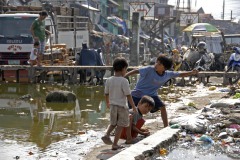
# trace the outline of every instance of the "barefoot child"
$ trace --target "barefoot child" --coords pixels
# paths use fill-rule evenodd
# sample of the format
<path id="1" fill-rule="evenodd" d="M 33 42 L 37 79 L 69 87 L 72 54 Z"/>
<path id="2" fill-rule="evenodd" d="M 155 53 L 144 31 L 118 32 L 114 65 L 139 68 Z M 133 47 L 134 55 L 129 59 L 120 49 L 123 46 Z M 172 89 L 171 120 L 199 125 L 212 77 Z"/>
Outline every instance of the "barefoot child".
<path id="1" fill-rule="evenodd" d="M 38 49 L 40 46 L 40 44 L 37 40 L 36 43 L 35 41 L 31 52 L 29 61 L 28 61 L 30 64 L 32 66 L 36 64 L 39 66 L 40 66 L 40 64 L 38 60 Z"/>
<path id="2" fill-rule="evenodd" d="M 112 150 L 116 150 L 123 147 L 118 145 L 118 142 L 120 138 L 123 126 L 124 127 L 128 127 L 129 123 L 129 109 L 127 104 L 128 100 L 133 109 L 133 112 L 137 113 L 136 107 L 131 96 L 131 94 L 128 81 L 127 79 L 123 77 L 126 73 L 128 65 L 127 61 L 123 58 L 118 57 L 114 60 L 113 64 L 114 76 L 111 77 L 107 79 L 105 86 L 105 94 L 107 107 L 110 108 L 110 125 L 108 126 L 106 134 L 101 138 L 105 144 L 112 144 Z M 116 127 L 114 140 L 113 144 L 110 138 L 110 134 L 115 128 Z"/>
<path id="3" fill-rule="evenodd" d="M 121 139 L 126 139 L 126 144 L 131 144 L 133 143 L 133 139 L 137 137 L 138 133 L 139 134 L 146 136 L 149 136 L 150 134 L 150 132 L 148 130 L 144 129 L 141 128 L 145 122 L 146 121 L 142 118 L 144 114 L 146 114 L 150 112 L 154 107 L 155 103 L 153 99 L 149 96 L 143 96 L 139 102 L 137 106 L 137 108 L 138 112 L 135 114 L 133 114 L 133 110 L 131 108 L 130 113 L 130 122 L 129 127 L 124 128 L 121 135 Z"/>

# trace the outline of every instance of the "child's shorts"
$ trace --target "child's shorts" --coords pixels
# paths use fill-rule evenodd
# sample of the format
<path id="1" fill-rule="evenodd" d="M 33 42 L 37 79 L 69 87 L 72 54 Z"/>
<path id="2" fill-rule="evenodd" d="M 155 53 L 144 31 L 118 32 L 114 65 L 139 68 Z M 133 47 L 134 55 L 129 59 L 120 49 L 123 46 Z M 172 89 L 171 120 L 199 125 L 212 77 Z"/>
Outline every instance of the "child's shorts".
<path id="1" fill-rule="evenodd" d="M 128 127 L 129 125 L 129 109 L 122 106 L 114 105 L 110 105 L 110 123 L 111 125 L 115 125 L 124 127 Z"/>

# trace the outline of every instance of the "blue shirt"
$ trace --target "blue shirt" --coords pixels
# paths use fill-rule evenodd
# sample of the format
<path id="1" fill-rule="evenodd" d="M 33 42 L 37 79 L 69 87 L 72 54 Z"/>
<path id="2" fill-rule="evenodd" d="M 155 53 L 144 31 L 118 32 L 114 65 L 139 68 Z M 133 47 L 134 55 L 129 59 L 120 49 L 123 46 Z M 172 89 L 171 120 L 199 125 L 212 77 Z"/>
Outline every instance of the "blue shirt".
<path id="1" fill-rule="evenodd" d="M 163 75 L 159 75 L 156 71 L 154 67 L 155 66 L 147 66 L 139 69 L 140 76 L 135 87 L 132 92 L 132 96 L 140 98 L 145 95 L 152 96 L 157 96 L 158 94 L 158 89 L 162 87 L 169 79 L 174 78 L 179 76 L 180 74 L 179 72 L 169 71 L 165 71 Z"/>

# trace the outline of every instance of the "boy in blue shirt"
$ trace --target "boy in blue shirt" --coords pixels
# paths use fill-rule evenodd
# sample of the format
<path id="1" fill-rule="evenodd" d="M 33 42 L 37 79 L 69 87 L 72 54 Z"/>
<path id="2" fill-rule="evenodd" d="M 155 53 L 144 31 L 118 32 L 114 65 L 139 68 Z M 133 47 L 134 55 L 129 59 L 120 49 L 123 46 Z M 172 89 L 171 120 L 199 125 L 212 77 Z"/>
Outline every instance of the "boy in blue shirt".
<path id="1" fill-rule="evenodd" d="M 158 95 L 158 89 L 162 87 L 169 79 L 179 77 L 184 77 L 188 76 L 197 75 L 199 71 L 195 70 L 183 72 L 169 71 L 169 69 L 171 69 L 173 64 L 171 59 L 163 55 L 160 55 L 157 59 L 154 66 L 148 66 L 138 69 L 133 70 L 127 73 L 126 73 L 124 77 L 128 77 L 128 76 L 136 74 L 140 74 L 140 76 L 135 87 L 132 91 L 131 94 L 135 105 L 139 104 L 138 103 L 144 95 L 147 95 L 153 98 L 155 102 L 155 107 L 149 112 L 153 113 L 159 110 L 161 111 L 161 116 L 163 121 L 164 127 L 168 127 L 168 119 L 165 105 L 160 99 Z"/>

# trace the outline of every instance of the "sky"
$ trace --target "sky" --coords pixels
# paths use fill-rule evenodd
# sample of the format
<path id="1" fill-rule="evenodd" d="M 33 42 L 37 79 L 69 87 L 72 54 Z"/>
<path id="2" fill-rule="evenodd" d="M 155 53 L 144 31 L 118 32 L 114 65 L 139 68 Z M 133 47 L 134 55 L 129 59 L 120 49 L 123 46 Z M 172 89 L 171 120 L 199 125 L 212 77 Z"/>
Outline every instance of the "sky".
<path id="1" fill-rule="evenodd" d="M 192 4 L 192 8 L 198 9 L 201 7 L 203 8 L 204 12 L 208 14 L 211 13 L 215 19 L 222 19 L 223 7 L 223 0 L 191 0 Z M 231 9 L 232 11 L 232 17 L 235 18 L 240 19 L 240 7 L 239 3 L 240 0 L 225 0 L 225 14 L 224 19 L 227 20 L 231 18 Z M 174 5 L 176 5 L 177 0 L 169 0 L 169 4 Z M 186 6 L 187 0 L 181 0 L 181 3 L 180 3 L 182 6 L 184 1 Z"/>

